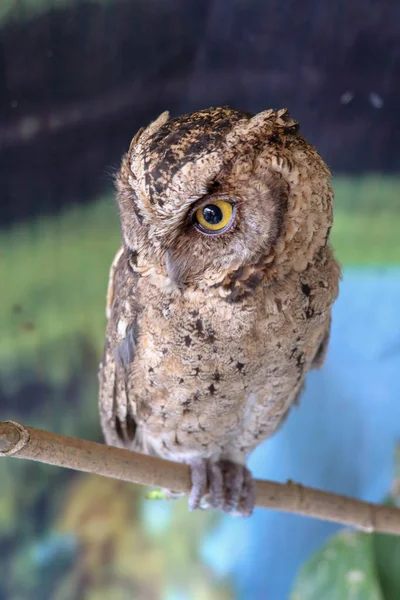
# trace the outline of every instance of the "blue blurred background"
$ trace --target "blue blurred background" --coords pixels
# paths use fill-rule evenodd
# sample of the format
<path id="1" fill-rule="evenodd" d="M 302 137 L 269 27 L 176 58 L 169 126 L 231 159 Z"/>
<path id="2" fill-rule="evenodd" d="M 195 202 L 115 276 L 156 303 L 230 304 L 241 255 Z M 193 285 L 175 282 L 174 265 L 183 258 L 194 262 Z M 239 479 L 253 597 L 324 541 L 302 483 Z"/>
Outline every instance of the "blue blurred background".
<path id="1" fill-rule="evenodd" d="M 336 197 L 332 243 L 344 268 L 340 296 L 334 308 L 332 338 L 325 368 L 308 376 L 306 391 L 281 431 L 255 451 L 250 463 L 256 477 L 297 482 L 380 502 L 388 491 L 393 477 L 395 448 L 400 436 L 400 160 L 399 145 L 400 123 L 400 5 L 370 0 L 339 0 L 333 3 L 262 0 L 125 0 L 2 0 L 0 7 L 0 282 L 0 420 L 15 419 L 32 426 L 87 439 L 101 440 L 97 411 L 97 365 L 101 355 L 105 323 L 104 309 L 108 267 L 119 244 L 119 227 L 111 179 L 136 130 L 168 108 L 173 115 L 222 103 L 250 111 L 287 106 L 308 139 L 315 144 L 331 168 Z M 251 520 L 239 520 L 212 513 L 188 514 L 186 501 L 148 501 L 142 488 L 23 461 L 0 461 L 0 600 L 123 600 L 127 599 L 198 600 L 283 600 L 289 598 L 298 569 L 336 528 L 332 525 L 293 515 L 258 510 Z"/>

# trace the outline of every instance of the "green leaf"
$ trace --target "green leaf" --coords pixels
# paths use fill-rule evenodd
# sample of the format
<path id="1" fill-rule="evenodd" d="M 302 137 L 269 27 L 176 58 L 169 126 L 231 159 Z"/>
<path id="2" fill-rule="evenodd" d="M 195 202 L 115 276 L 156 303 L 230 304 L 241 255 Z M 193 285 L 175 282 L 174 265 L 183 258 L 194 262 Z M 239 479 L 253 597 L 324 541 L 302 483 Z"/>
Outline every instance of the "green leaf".
<path id="1" fill-rule="evenodd" d="M 373 548 L 377 572 L 381 588 L 383 592 L 385 600 L 398 600 L 400 597 L 400 536 L 381 534 L 375 534 L 373 537 Z M 400 446 L 396 451 L 395 476 L 390 495 L 384 504 L 400 507 Z"/>
<path id="2" fill-rule="evenodd" d="M 385 600 L 399 600 L 400 596 L 400 537 L 395 535 L 377 534 L 373 536 L 373 546 L 378 577 Z"/>
<path id="3" fill-rule="evenodd" d="M 372 536 L 363 533 L 350 531 L 344 531 L 335 536 L 304 565 L 299 572 L 292 591 L 291 600 L 386 600 L 381 591 L 377 574 L 374 563 L 373 540 Z"/>
<path id="4" fill-rule="evenodd" d="M 148 492 L 145 497 L 148 500 L 163 500 L 170 499 L 171 496 L 170 496 L 166 490 L 160 489 L 153 489 Z"/>

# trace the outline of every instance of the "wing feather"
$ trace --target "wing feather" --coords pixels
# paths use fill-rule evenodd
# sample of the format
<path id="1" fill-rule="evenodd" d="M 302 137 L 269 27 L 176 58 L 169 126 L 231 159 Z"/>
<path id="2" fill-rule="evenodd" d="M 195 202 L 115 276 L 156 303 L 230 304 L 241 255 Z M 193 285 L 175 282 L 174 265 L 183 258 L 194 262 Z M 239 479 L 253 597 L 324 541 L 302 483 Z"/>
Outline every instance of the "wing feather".
<path id="1" fill-rule="evenodd" d="M 134 302 L 126 302 L 128 293 L 130 298 L 134 295 L 136 279 L 129 266 L 129 258 L 128 251 L 122 246 L 115 256 L 110 269 L 107 293 L 106 314 L 108 319 L 105 348 L 99 371 L 99 403 L 101 424 L 106 443 L 115 446 L 133 449 L 138 447 L 140 437 L 134 415 L 134 406 L 129 397 L 128 375 L 129 369 L 134 360 L 138 331 L 137 322 L 138 312 Z M 121 322 L 126 324 L 121 342 Z M 127 310 L 127 314 L 120 313 Z"/>

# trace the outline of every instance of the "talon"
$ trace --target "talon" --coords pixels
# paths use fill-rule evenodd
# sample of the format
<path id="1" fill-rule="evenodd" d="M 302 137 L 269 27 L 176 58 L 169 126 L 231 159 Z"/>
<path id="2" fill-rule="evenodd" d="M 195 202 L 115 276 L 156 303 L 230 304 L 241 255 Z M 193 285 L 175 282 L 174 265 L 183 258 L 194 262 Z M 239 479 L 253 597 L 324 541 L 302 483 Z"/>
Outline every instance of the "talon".
<path id="1" fill-rule="evenodd" d="M 233 516 L 250 516 L 253 511 L 255 500 L 255 490 L 253 478 L 249 470 L 243 465 L 226 460 L 214 461 L 202 459 L 191 463 L 192 488 L 189 497 L 189 510 L 200 508 L 219 508 Z"/>

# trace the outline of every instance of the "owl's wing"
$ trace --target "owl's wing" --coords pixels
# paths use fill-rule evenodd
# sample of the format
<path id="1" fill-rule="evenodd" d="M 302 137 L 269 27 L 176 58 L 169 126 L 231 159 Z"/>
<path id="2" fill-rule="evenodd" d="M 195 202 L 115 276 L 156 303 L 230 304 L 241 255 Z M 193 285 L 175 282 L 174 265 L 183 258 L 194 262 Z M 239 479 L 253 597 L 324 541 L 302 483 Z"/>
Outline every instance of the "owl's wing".
<path id="1" fill-rule="evenodd" d="M 135 449 L 138 445 L 137 427 L 133 413 L 133 404 L 129 401 L 128 386 L 128 369 L 134 359 L 137 328 L 137 310 L 134 302 L 129 301 L 135 293 L 136 278 L 129 267 L 127 251 L 122 246 L 115 256 L 110 269 L 107 296 L 106 313 L 108 320 L 104 353 L 99 370 L 99 403 L 101 424 L 106 443 L 115 446 Z M 121 323 L 124 323 L 125 335 L 123 341 L 119 340 Z"/>
<path id="2" fill-rule="evenodd" d="M 339 283 L 341 276 L 340 266 L 335 259 L 331 247 L 327 245 L 324 253 L 320 255 L 319 260 L 316 260 L 309 270 L 309 279 L 302 283 L 302 289 L 307 288 L 312 290 L 312 296 L 307 297 L 310 303 L 307 307 L 307 312 L 321 314 L 325 314 L 326 317 L 322 333 L 322 337 L 313 359 L 311 369 L 317 369 L 321 368 L 325 361 L 329 344 L 332 318 L 331 314 L 332 306 L 337 297 L 339 289 Z M 304 283 L 309 284 L 304 287 Z"/>
<path id="3" fill-rule="evenodd" d="M 121 257 L 124 252 L 124 248 L 125 247 L 121 246 L 114 257 L 109 270 L 109 277 L 107 289 L 106 302 L 106 316 L 108 321 L 111 315 L 111 311 L 113 303 L 115 292 L 114 288 L 115 274 L 116 269 L 118 264 Z"/>
<path id="4" fill-rule="evenodd" d="M 331 319 L 329 319 L 328 325 L 325 331 L 324 337 L 323 338 L 314 357 L 311 368 L 314 369 L 320 369 L 323 365 L 325 361 L 326 356 L 329 344 L 331 324 Z"/>

